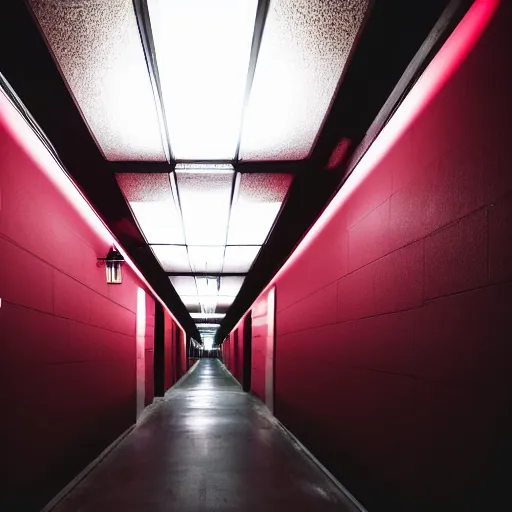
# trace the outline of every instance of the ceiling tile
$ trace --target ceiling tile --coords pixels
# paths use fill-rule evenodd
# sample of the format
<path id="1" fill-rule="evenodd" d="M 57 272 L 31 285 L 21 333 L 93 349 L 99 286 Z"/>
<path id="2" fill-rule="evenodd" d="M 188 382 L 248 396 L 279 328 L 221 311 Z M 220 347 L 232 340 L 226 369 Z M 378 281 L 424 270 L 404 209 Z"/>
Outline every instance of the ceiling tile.
<path id="1" fill-rule="evenodd" d="M 223 270 L 224 273 L 247 273 L 250 269 L 260 250 L 261 246 L 227 246 L 225 254 Z"/>
<path id="2" fill-rule="evenodd" d="M 275 221 L 292 181 L 293 176 L 289 174 L 263 174 L 259 173 L 253 174 L 241 174 L 238 197 L 234 201 L 231 212 L 228 234 L 228 245 L 263 245 Z"/>
<path id="3" fill-rule="evenodd" d="M 244 281 L 245 277 L 239 276 L 224 276 L 220 278 L 220 283 L 219 294 L 227 296 L 237 296 L 241 288 Z"/>
<path id="4" fill-rule="evenodd" d="M 306 158 L 309 154 L 329 108 L 358 33 L 363 23 L 369 0 L 272 0 L 269 7 L 251 91 L 243 122 L 240 150 L 241 160 L 293 160 Z"/>
<path id="5" fill-rule="evenodd" d="M 192 267 L 192 271 L 198 273 L 218 273 L 222 272 L 225 247 L 223 246 L 189 246 L 188 249 Z"/>
<path id="6" fill-rule="evenodd" d="M 29 0 L 29 4 L 62 74 L 89 128 L 107 160 L 123 160 L 166 161 L 154 99 L 133 6 L 132 0 L 94 0 L 82 1 Z"/>
<path id="7" fill-rule="evenodd" d="M 192 295 L 197 294 L 197 289 L 195 279 L 194 277 L 184 276 L 173 276 L 169 278 L 178 295 L 183 296 Z"/>
<path id="8" fill-rule="evenodd" d="M 117 174 L 116 178 L 121 189 L 147 242 L 151 244 L 168 244 L 181 245 L 185 243 L 181 217 L 173 199 L 168 173 L 127 173 L 125 174 Z"/>
<path id="9" fill-rule="evenodd" d="M 151 248 L 154 254 L 165 272 L 182 272 L 186 273 L 191 272 L 186 246 L 168 245 L 152 245 Z"/>

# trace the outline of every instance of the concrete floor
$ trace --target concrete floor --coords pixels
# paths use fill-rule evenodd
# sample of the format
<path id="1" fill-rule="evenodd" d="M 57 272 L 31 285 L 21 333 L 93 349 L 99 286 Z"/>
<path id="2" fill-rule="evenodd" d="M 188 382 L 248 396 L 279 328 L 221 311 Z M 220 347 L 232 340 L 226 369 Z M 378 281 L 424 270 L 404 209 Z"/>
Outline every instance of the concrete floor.
<path id="1" fill-rule="evenodd" d="M 219 361 L 205 358 L 161 401 L 152 406 L 149 413 L 129 435 L 83 480 L 53 510 L 57 512 L 107 512 L 118 511 L 171 512 L 230 511 L 257 512 L 292 511 L 354 511 L 358 510 L 279 427 L 267 410 L 257 399 L 243 392 L 238 384 Z"/>

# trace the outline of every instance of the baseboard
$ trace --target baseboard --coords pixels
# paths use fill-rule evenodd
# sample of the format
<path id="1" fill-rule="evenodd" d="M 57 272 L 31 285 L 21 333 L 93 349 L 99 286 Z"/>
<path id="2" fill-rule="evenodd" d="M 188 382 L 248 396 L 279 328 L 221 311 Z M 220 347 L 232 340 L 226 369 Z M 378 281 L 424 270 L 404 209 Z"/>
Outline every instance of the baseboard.
<path id="1" fill-rule="evenodd" d="M 42 508 L 40 512 L 49 512 L 56 506 L 80 483 L 102 460 L 106 458 L 111 451 L 135 428 L 136 424 L 134 424 L 126 430 L 107 447 L 72 480 L 43 508 Z"/>
<path id="2" fill-rule="evenodd" d="M 188 376 L 196 370 L 199 361 L 196 361 L 185 374 L 180 377 L 165 393 L 163 397 L 158 397 L 159 401 L 165 400 L 170 397 L 170 396 Z"/>

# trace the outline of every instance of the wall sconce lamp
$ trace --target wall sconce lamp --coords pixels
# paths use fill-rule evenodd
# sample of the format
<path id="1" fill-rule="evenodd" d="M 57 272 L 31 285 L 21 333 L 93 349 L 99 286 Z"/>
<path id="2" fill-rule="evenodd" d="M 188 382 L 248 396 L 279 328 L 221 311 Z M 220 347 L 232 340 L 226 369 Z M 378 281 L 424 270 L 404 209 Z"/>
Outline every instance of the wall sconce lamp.
<path id="1" fill-rule="evenodd" d="M 125 261 L 123 257 L 116 248 L 112 246 L 108 253 L 106 258 L 97 258 L 97 265 L 101 266 L 105 265 L 106 273 L 106 279 L 108 284 L 122 284 L 122 265 Z"/>

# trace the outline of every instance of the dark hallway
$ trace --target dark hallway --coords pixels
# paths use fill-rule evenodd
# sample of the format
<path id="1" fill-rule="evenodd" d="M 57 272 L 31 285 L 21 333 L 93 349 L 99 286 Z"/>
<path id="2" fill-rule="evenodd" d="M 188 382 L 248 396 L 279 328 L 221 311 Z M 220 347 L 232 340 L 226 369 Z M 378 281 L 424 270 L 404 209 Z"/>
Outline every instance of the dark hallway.
<path id="1" fill-rule="evenodd" d="M 483 512 L 512 509 L 509 480 L 512 443 L 512 138 L 512 1 L 498 0 L 3 0 L 0 4 L 0 380 L 2 414 L 0 511 L 279 511 L 359 509 L 370 512 Z"/>
<path id="2" fill-rule="evenodd" d="M 164 399 L 153 404 L 144 419 L 52 511 L 57 512 L 110 512 L 116 510 L 135 512 L 207 512 L 220 511 L 269 512 L 290 511 L 299 512 L 356 511 L 360 510 L 326 477 L 285 433 L 259 400 L 243 392 L 240 386 L 219 361 L 214 359 L 202 359 L 180 383 L 167 393 Z"/>

